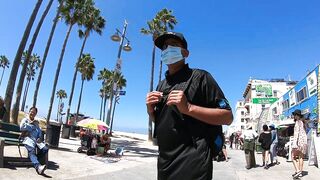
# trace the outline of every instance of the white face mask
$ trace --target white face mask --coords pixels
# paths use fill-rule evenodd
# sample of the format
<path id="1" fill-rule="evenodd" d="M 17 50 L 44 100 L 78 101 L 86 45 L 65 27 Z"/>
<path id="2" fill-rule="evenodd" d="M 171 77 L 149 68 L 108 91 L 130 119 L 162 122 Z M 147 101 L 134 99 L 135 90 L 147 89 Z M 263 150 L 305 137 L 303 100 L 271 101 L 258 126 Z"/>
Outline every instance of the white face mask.
<path id="1" fill-rule="evenodd" d="M 171 46 L 169 45 L 166 49 L 162 51 L 161 56 L 161 60 L 164 64 L 168 65 L 173 64 L 184 59 L 184 58 L 181 53 L 181 48 L 179 47 Z"/>

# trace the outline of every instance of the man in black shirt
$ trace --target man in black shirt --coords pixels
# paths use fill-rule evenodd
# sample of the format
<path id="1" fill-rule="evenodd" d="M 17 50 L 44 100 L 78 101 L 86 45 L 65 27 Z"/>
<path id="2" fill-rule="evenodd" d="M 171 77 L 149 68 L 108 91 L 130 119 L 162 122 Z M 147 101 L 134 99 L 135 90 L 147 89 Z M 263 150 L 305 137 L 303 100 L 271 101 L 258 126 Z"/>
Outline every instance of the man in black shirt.
<path id="1" fill-rule="evenodd" d="M 228 125 L 232 123 L 233 118 L 230 106 L 218 84 L 208 72 L 198 69 L 190 69 L 188 65 L 185 61 L 189 54 L 187 42 L 181 33 L 166 32 L 155 39 L 155 45 L 162 50 L 161 59 L 168 67 L 165 79 L 161 81 L 156 90 L 147 94 L 146 102 L 148 115 L 153 119 L 155 126 L 155 134 L 159 146 L 158 169 L 158 180 L 172 180 L 183 179 L 185 180 L 212 179 L 212 147 L 207 134 L 208 130 L 214 126 Z"/>

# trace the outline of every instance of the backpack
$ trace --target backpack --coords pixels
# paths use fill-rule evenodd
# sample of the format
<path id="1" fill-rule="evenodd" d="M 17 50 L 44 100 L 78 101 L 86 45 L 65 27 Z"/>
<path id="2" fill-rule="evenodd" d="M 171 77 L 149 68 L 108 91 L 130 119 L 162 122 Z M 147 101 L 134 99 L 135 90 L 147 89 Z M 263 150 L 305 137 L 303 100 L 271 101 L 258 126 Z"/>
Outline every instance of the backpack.
<path id="1" fill-rule="evenodd" d="M 222 126 L 220 125 L 208 125 L 210 126 L 209 129 L 207 129 L 205 133 L 207 134 L 208 139 L 208 143 L 211 148 L 212 152 L 212 153 L 214 157 L 218 155 L 222 150 L 224 142 L 224 135 L 222 130 Z"/>
<path id="2" fill-rule="evenodd" d="M 224 142 L 224 136 L 223 132 L 222 125 L 214 125 L 206 124 L 206 128 L 201 129 L 205 135 L 205 139 L 206 139 L 208 144 L 211 149 L 213 156 L 214 157 L 218 155 L 222 150 Z M 187 83 L 185 87 L 184 92 L 186 93 L 191 84 L 191 80 L 195 77 L 200 77 L 195 75 L 198 74 L 203 73 L 198 69 L 192 69 L 192 77 L 188 79 Z"/>

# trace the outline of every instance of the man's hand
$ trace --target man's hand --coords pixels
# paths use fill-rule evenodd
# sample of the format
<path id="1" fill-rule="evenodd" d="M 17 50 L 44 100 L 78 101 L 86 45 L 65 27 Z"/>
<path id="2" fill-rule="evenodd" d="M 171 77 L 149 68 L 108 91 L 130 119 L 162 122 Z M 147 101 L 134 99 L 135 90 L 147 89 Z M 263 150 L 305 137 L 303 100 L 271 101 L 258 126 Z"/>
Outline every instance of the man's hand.
<path id="1" fill-rule="evenodd" d="M 181 113 L 186 114 L 188 113 L 191 105 L 192 104 L 188 103 L 186 96 L 184 95 L 184 91 L 179 90 L 175 90 L 171 91 L 168 97 L 166 105 L 176 105 L 178 109 Z"/>
<path id="2" fill-rule="evenodd" d="M 150 116 L 151 116 L 155 115 L 153 114 L 155 110 L 155 106 L 160 100 L 162 96 L 162 92 L 157 91 L 153 91 L 148 93 L 146 99 L 147 111 Z"/>
<path id="3" fill-rule="evenodd" d="M 42 142 L 41 138 L 38 138 L 37 141 L 37 143 L 41 143 Z"/>

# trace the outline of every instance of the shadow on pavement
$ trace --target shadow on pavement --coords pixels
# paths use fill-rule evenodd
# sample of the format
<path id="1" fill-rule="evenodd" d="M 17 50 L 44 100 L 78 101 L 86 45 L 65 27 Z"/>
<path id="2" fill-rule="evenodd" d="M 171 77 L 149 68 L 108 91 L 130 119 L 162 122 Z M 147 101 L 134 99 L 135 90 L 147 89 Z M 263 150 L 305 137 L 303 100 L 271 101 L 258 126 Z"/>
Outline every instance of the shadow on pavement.
<path id="1" fill-rule="evenodd" d="M 62 151 L 71 152 L 77 153 L 76 152 L 68 148 L 56 147 L 52 147 L 49 149 L 54 150 Z M 49 151 L 50 154 L 50 150 Z"/>
<path id="2" fill-rule="evenodd" d="M 158 151 L 156 150 L 143 147 L 139 147 L 139 143 L 140 144 L 142 143 L 139 141 L 135 141 L 119 140 L 115 140 L 117 141 L 112 141 L 111 146 L 113 147 L 110 149 L 114 149 L 119 146 L 122 147 L 124 147 L 124 152 L 128 152 L 128 151 L 138 155 L 129 155 L 132 157 L 136 156 L 143 157 L 154 157 L 158 155 Z"/>
<path id="3" fill-rule="evenodd" d="M 55 162 L 51 161 L 48 161 L 48 164 L 47 169 L 54 170 L 58 170 L 59 169 L 59 165 Z"/>

